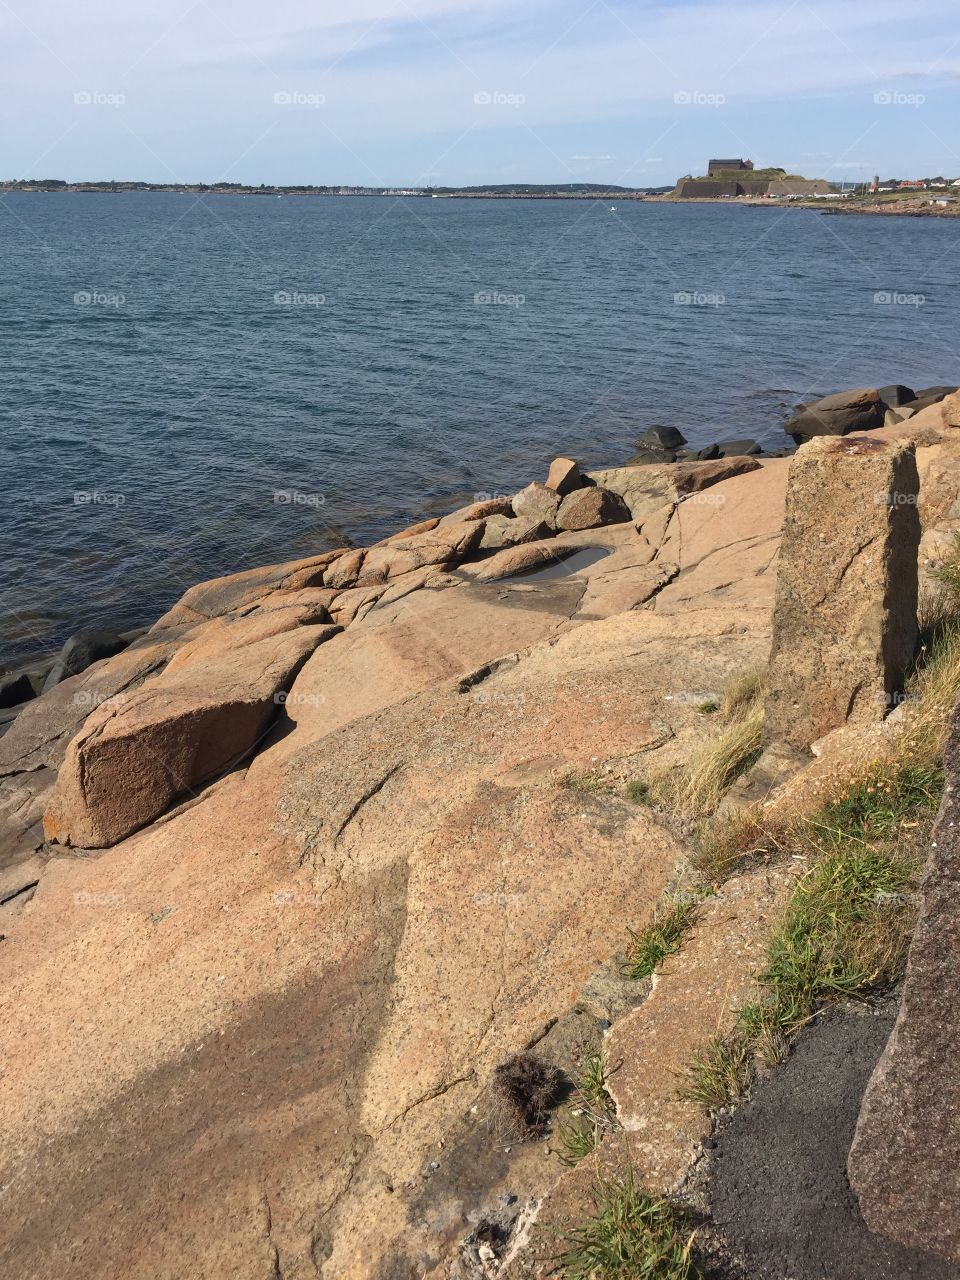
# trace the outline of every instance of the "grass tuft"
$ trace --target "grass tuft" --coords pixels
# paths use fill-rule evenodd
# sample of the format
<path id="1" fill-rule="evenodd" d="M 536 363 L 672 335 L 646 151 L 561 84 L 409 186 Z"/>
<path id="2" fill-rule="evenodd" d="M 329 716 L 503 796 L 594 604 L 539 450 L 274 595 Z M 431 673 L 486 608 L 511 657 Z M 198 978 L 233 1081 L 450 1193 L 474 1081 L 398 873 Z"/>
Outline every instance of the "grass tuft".
<path id="1" fill-rule="evenodd" d="M 638 780 L 634 780 L 626 784 L 625 791 L 627 798 L 636 804 L 649 804 L 651 801 L 651 793 L 649 785 L 645 782 Z"/>
<path id="2" fill-rule="evenodd" d="M 704 1049 L 695 1053 L 687 1069 L 687 1083 L 677 1092 L 680 1099 L 696 1102 L 712 1111 L 740 1100 L 747 1095 L 754 1073 L 754 1057 L 753 1046 L 748 1036 L 738 1029 L 733 1034 L 715 1036 Z"/>
<path id="3" fill-rule="evenodd" d="M 701 819 L 714 812 L 725 792 L 737 778 L 755 763 L 762 751 L 764 677 L 757 671 L 747 671 L 728 684 L 719 707 L 710 703 L 712 710 L 719 710 L 726 726 L 717 736 L 710 738 L 693 751 L 684 766 L 656 774 L 649 784 L 656 798 L 682 816 Z"/>
<path id="4" fill-rule="evenodd" d="M 603 1133 L 611 1127 L 614 1107 L 606 1086 L 608 1075 L 605 1057 L 602 1051 L 591 1051 L 584 1056 L 580 1075 L 575 1084 L 574 1100 L 577 1105 L 572 1114 L 572 1122 L 558 1124 L 558 1135 L 563 1147 L 560 1157 L 563 1163 L 570 1165 L 576 1164 L 596 1148 Z"/>
<path id="5" fill-rule="evenodd" d="M 495 1106 L 495 1114 L 500 1129 L 518 1139 L 537 1137 L 543 1133 L 549 1112 L 559 1099 L 562 1087 L 561 1072 L 532 1053 L 517 1053 L 495 1068 L 490 1078 L 490 1090 Z"/>
<path id="6" fill-rule="evenodd" d="M 686 1216 L 668 1201 L 647 1196 L 637 1187 L 631 1170 L 625 1179 L 599 1182 L 594 1191 L 595 1215 L 565 1238 L 569 1247 L 557 1258 L 554 1272 L 567 1280 L 694 1280 L 702 1275 L 694 1254 L 696 1231 L 691 1229 Z"/>
<path id="7" fill-rule="evenodd" d="M 679 952 L 683 934 L 692 921 L 697 905 L 697 899 L 676 898 L 670 901 L 666 906 L 655 911 L 653 920 L 644 928 L 637 932 L 628 929 L 630 944 L 627 972 L 632 979 L 640 980 L 651 976 L 664 959 Z"/>

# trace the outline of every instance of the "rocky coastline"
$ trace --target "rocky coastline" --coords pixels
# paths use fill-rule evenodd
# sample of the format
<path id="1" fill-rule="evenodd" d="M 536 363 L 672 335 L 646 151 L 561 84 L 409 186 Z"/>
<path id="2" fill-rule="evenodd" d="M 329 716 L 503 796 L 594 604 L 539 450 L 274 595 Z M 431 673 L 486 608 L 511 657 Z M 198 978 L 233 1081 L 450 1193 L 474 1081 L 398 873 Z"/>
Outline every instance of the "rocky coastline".
<path id="1" fill-rule="evenodd" d="M 843 391 L 798 408 L 773 452 L 742 438 L 691 451 L 675 428 L 652 427 L 625 465 L 588 471 L 560 456 L 540 483 L 421 521 L 366 548 L 346 547 L 197 584 L 144 632 L 78 634 L 48 667 L 20 663 L 0 682 L 0 1002 L 9 1045 L 0 1107 L 0 1181 L 6 1188 L 0 1251 L 8 1275 L 407 1280 L 576 1275 L 612 1194 L 664 1209 L 691 1239 L 670 1277 L 781 1280 L 787 1247 L 794 1280 L 857 1273 L 847 1237 L 863 1241 L 864 1273 L 946 1280 L 958 1273 L 957 975 L 944 941 L 956 923 L 954 827 L 960 724 L 948 722 L 960 675 L 941 655 L 956 623 L 943 600 L 960 531 L 960 390 L 893 386 Z M 783 937 L 826 870 L 854 876 L 841 836 L 900 881 L 871 881 L 850 933 L 859 963 L 788 988 Z M 818 1179 L 777 1182 L 776 1218 L 795 1224 L 790 1242 L 770 1242 L 758 1158 L 784 1111 L 777 1089 L 798 1109 L 795 1129 L 830 1130 L 829 1183 L 846 1189 L 819 1249 L 802 1247 L 817 1221 Z M 861 1048 L 856 1072 L 812 1036 L 825 1012 Z M 830 851 L 815 843 L 825 813 L 837 827 Z M 877 1020 L 863 1037 L 854 1021 L 876 1000 Z M 871 795 L 891 796 L 875 831 Z M 863 958 L 885 928 L 883 961 Z"/>

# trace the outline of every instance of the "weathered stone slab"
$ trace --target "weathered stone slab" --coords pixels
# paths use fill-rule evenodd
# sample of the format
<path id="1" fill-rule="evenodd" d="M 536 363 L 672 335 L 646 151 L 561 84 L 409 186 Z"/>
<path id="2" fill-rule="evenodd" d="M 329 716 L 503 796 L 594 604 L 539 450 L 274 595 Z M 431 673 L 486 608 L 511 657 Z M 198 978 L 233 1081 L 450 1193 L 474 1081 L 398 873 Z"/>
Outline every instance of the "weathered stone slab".
<path id="1" fill-rule="evenodd" d="M 277 695 L 288 688 L 298 670 L 315 647 L 339 629 L 322 627 L 301 627 L 167 672 L 132 692 L 98 706 L 68 747 L 44 821 L 45 835 L 54 843 L 90 848 L 111 846 L 165 811 L 172 802 L 246 756 L 278 711 Z"/>
<path id="2" fill-rule="evenodd" d="M 871 724 L 883 719 L 899 691 L 916 647 L 917 565 L 920 530 L 917 502 L 919 484 L 913 443 L 819 438 L 802 447 L 790 465 L 782 543 L 780 551 L 766 715 L 767 736 L 803 749 L 848 720 Z"/>
<path id="3" fill-rule="evenodd" d="M 946 755 L 947 788 L 933 833 L 922 893 L 922 908 L 910 951 L 900 1010 L 892 1035 L 867 1087 L 848 1163 L 849 1178 L 869 1228 L 905 1245 L 923 1248 L 960 1264 L 960 910 L 960 711 L 955 710 Z"/>
<path id="4" fill-rule="evenodd" d="M 806 405 L 786 423 L 785 431 L 798 442 L 825 435 L 832 436 L 843 436 L 853 432 L 868 430 L 883 426 L 887 406 L 876 389 L 863 388 L 834 394 Z"/>

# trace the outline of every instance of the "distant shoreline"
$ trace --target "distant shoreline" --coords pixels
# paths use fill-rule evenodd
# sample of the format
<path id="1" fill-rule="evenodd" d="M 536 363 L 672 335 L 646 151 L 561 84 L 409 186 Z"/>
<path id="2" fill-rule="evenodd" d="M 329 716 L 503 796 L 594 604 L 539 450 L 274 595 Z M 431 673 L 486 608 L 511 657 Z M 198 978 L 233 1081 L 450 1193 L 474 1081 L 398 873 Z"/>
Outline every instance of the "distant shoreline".
<path id="1" fill-rule="evenodd" d="M 276 198 L 289 197 L 500 200 L 513 201 L 563 200 L 644 203 L 812 211 L 824 214 L 882 216 L 937 217 L 960 218 L 960 201 L 946 206 L 920 202 L 916 195 L 880 202 L 864 201 L 860 199 L 771 199 L 760 197 L 740 197 L 728 199 L 704 197 L 680 197 L 670 192 L 615 188 L 549 189 L 529 191 L 506 191 L 479 189 L 453 189 L 431 190 L 386 188 L 253 187 L 157 184 L 98 184 L 82 183 L 51 186 L 0 183 L 0 196 L 19 194 L 67 195 L 74 194 L 121 195 L 156 194 Z"/>

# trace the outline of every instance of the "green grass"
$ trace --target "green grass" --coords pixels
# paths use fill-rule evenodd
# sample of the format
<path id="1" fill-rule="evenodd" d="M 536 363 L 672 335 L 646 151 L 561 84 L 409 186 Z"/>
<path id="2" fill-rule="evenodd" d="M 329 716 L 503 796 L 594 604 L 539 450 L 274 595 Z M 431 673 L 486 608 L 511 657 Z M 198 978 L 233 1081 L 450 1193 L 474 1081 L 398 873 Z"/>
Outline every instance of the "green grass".
<path id="1" fill-rule="evenodd" d="M 651 801 L 651 793 L 649 785 L 645 782 L 638 780 L 634 780 L 626 784 L 625 791 L 626 797 L 636 804 L 649 804 Z"/>
<path id="2" fill-rule="evenodd" d="M 707 700 L 698 705 L 697 710 L 702 714 L 711 715 L 720 710 L 720 704 L 713 700 Z"/>
<path id="3" fill-rule="evenodd" d="M 778 836 L 780 851 L 806 857 L 811 865 L 792 890 L 783 918 L 771 939 L 759 997 L 743 1008 L 731 1033 L 716 1038 L 691 1061 L 680 1095 L 712 1109 L 740 1100 L 748 1090 L 759 1060 L 780 1061 L 788 1041 L 824 1003 L 890 989 L 901 977 L 916 911 L 910 890 L 916 873 L 919 837 L 932 821 L 944 783 L 939 767 L 903 760 L 875 763 L 868 773 L 816 813 Z"/>
<path id="4" fill-rule="evenodd" d="M 687 1069 L 687 1082 L 677 1093 L 682 1099 L 699 1103 L 710 1111 L 737 1101 L 746 1096 L 754 1073 L 754 1059 L 753 1046 L 747 1035 L 738 1030 L 726 1036 L 716 1035 L 704 1049 L 694 1055 Z"/>
<path id="5" fill-rule="evenodd" d="M 599 1143 L 602 1133 L 612 1125 L 613 1103 L 605 1087 L 608 1075 L 605 1056 L 600 1050 L 586 1052 L 582 1061 L 580 1074 L 575 1083 L 574 1101 L 577 1105 L 570 1123 L 559 1123 L 558 1133 L 563 1149 L 559 1154 L 564 1164 L 573 1165 L 591 1153 Z"/>
<path id="6" fill-rule="evenodd" d="M 638 980 L 650 977 L 664 959 L 679 952 L 683 934 L 691 922 L 698 900 L 675 898 L 664 907 L 657 910 L 651 923 L 637 933 L 628 929 L 630 944 L 627 971 L 631 978 Z"/>
<path id="7" fill-rule="evenodd" d="M 694 1255 L 695 1232 L 684 1215 L 670 1202 L 648 1196 L 637 1187 L 631 1170 L 625 1179 L 600 1182 L 594 1190 L 595 1216 L 565 1237 L 567 1247 L 557 1259 L 554 1272 L 567 1280 L 694 1280 L 702 1275 Z"/>

